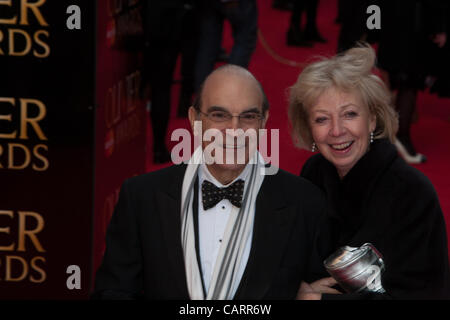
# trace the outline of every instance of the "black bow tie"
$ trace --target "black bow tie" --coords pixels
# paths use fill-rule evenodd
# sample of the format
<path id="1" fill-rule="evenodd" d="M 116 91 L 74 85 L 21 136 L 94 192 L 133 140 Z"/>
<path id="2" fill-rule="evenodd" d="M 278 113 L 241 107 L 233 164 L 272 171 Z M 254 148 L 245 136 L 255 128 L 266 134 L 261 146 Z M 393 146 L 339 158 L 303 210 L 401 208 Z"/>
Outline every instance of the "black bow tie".
<path id="1" fill-rule="evenodd" d="M 244 185 L 244 181 L 240 179 L 229 186 L 221 189 L 205 179 L 202 184 L 202 201 L 204 210 L 207 210 L 213 207 L 219 202 L 224 199 L 228 200 L 235 206 L 241 208 Z"/>

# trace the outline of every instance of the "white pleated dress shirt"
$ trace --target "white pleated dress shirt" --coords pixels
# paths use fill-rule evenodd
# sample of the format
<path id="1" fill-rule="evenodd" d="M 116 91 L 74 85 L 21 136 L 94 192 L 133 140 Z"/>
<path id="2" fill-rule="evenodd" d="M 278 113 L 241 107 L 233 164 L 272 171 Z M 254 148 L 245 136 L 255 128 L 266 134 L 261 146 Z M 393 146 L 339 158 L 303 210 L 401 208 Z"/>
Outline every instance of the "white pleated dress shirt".
<path id="1" fill-rule="evenodd" d="M 246 179 L 249 174 L 250 168 L 248 164 L 237 178 L 227 185 L 223 185 L 212 176 L 207 167 L 203 162 L 199 168 L 199 203 L 198 207 L 199 239 L 200 258 L 204 284 L 207 292 L 209 288 L 211 280 L 214 270 L 217 257 L 222 244 L 227 245 L 222 242 L 229 218 L 231 214 L 237 215 L 240 209 L 231 204 L 229 200 L 225 199 L 218 202 L 216 206 L 207 210 L 203 210 L 201 186 L 204 180 L 207 180 L 216 186 L 221 188 L 226 187 L 238 180 L 243 179 L 247 185 Z M 247 263 L 251 247 L 251 240 L 246 245 L 242 262 L 238 270 L 239 279 L 241 279 Z M 252 234 L 249 238 L 252 239 Z"/>

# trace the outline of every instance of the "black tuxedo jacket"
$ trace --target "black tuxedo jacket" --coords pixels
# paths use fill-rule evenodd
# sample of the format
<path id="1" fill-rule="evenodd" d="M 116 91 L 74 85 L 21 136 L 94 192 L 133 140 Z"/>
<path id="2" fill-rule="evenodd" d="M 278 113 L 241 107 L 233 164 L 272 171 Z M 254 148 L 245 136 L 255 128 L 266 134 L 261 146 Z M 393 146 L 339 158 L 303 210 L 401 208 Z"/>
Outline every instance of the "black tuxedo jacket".
<path id="1" fill-rule="evenodd" d="M 178 165 L 129 179 L 124 182 L 106 236 L 106 248 L 102 263 L 96 274 L 95 287 L 92 298 L 109 299 L 130 299 L 142 297 L 148 299 L 189 299 L 181 241 L 181 226 L 180 211 L 182 182 L 187 165 Z M 248 299 L 295 299 L 301 280 L 312 281 L 325 275 L 322 265 L 320 249 L 315 244 L 321 219 L 324 215 L 325 202 L 320 190 L 304 179 L 279 170 L 277 174 L 266 176 L 257 197 L 251 252 L 241 281 L 234 298 L 239 300 Z"/>

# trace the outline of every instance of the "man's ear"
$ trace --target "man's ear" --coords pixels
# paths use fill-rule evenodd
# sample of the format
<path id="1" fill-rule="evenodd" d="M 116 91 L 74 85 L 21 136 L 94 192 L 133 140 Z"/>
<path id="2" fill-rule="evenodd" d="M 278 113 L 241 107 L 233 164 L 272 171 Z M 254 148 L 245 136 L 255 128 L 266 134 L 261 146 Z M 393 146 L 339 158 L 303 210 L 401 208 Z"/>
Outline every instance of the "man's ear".
<path id="1" fill-rule="evenodd" d="M 191 106 L 188 111 L 188 116 L 192 132 L 194 129 L 194 122 L 197 120 L 198 114 L 197 110 L 192 106 Z"/>
<path id="2" fill-rule="evenodd" d="M 269 116 L 269 110 L 266 110 L 264 114 L 264 118 L 262 124 L 262 128 L 265 128 L 267 120 L 268 120 Z"/>

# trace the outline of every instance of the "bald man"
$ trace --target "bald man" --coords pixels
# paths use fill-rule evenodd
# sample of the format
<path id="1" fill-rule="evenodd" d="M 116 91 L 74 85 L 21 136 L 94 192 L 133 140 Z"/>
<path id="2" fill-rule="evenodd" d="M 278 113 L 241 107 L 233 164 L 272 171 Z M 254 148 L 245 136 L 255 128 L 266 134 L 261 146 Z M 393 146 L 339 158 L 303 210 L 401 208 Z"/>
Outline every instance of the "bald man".
<path id="1" fill-rule="evenodd" d="M 113 299 L 130 299 L 142 297 L 149 299 L 237 299 L 294 299 L 302 281 L 311 282 L 324 275 L 316 243 L 320 219 L 323 215 L 325 202 L 319 190 L 309 182 L 280 169 L 269 175 L 260 153 L 253 148 L 251 139 L 239 139 L 239 135 L 264 128 L 269 116 L 269 105 L 262 87 L 252 74 L 245 69 L 234 65 L 225 65 L 209 75 L 202 86 L 198 99 L 188 112 L 191 126 L 201 125 L 202 133 L 213 132 L 216 136 L 212 143 L 206 139 L 193 154 L 190 162 L 128 179 L 124 183 L 106 235 L 106 249 L 102 264 L 96 274 L 94 298 Z M 242 162 L 236 156 L 226 157 L 227 152 L 245 151 Z M 209 148 L 213 150 L 209 155 L 211 161 L 207 161 L 206 152 Z"/>

